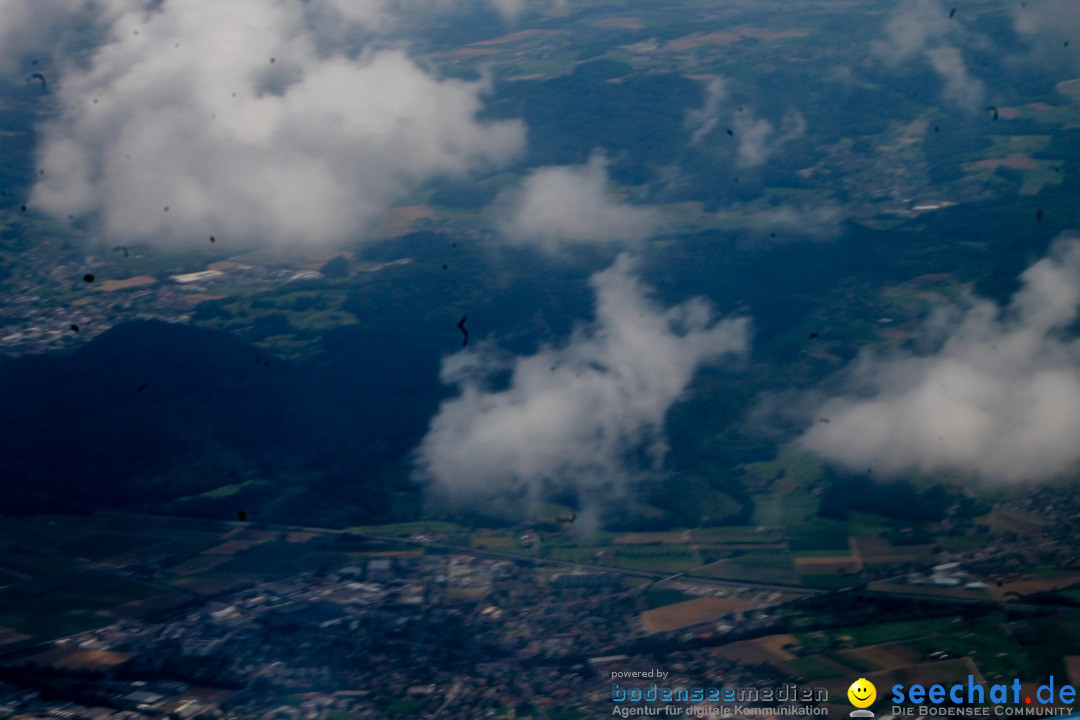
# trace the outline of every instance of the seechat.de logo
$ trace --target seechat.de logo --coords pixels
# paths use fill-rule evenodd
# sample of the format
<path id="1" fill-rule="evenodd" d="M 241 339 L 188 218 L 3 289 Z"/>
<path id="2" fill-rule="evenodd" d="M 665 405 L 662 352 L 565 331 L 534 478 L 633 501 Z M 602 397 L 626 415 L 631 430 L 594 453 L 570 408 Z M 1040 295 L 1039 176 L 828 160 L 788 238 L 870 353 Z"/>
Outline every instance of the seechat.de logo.
<path id="1" fill-rule="evenodd" d="M 874 702 L 876 698 L 876 688 L 870 681 L 865 678 L 858 678 L 848 689 L 847 695 L 850 702 L 857 709 L 849 713 L 850 717 L 861 718 L 874 718 L 874 713 L 868 709 Z"/>

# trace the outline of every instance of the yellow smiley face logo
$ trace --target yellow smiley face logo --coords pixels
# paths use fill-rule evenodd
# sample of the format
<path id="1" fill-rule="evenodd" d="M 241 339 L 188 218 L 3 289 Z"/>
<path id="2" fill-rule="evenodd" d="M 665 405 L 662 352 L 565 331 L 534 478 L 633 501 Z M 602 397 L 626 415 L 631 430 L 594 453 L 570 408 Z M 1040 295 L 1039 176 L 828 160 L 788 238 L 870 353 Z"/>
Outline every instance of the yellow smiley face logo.
<path id="1" fill-rule="evenodd" d="M 847 695 L 851 704 L 857 708 L 863 709 L 872 705 L 876 698 L 876 688 L 871 682 L 864 678 L 859 678 L 849 687 Z"/>

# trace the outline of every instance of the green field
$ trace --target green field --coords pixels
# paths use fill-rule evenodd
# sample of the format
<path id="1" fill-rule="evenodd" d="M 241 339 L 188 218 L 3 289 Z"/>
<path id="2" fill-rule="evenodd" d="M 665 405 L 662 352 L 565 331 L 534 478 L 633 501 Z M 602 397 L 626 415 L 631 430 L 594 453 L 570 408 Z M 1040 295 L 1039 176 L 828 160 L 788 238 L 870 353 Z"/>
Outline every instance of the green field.
<path id="1" fill-rule="evenodd" d="M 836 631 L 823 631 L 796 634 L 805 651 L 810 654 L 833 648 L 859 647 L 924 637 L 932 637 L 953 631 L 956 627 L 956 620 L 952 618 L 937 618 L 933 619 L 885 623 L 857 626 Z"/>
<path id="2" fill-rule="evenodd" d="M 92 533 L 59 546 L 56 550 L 69 556 L 85 558 L 92 560 L 99 560 L 163 542 L 162 538 L 153 536 L 122 533 Z"/>
<path id="3" fill-rule="evenodd" d="M 166 588 L 157 588 L 116 577 L 98 577 L 53 591 L 35 595 L 10 591 L 0 601 L 0 624 L 32 636 L 36 642 L 62 637 L 109 624 L 114 621 L 98 612 L 130 602 L 169 592 Z"/>
<path id="4" fill-rule="evenodd" d="M 423 533 L 434 534 L 453 534 L 463 532 L 465 528 L 453 522 L 437 521 L 417 521 L 380 525 L 356 526 L 348 527 L 345 531 L 355 533 L 404 537 L 408 537 L 413 534 Z"/>

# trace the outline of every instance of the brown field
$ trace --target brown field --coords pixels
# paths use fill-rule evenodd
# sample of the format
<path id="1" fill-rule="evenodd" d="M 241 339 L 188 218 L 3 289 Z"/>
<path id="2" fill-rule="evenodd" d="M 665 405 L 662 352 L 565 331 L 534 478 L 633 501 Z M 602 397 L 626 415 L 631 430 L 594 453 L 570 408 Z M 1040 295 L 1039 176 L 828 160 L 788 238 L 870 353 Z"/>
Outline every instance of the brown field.
<path id="1" fill-rule="evenodd" d="M 137 276 L 120 280 L 111 279 L 103 282 L 99 285 L 100 290 L 107 292 L 118 290 L 155 284 L 157 281 L 154 277 L 148 276 Z"/>
<path id="2" fill-rule="evenodd" d="M 985 522 L 992 530 L 1022 534 L 1044 527 L 1048 523 L 1034 514 L 1000 508 L 996 508 L 986 517 Z"/>
<path id="3" fill-rule="evenodd" d="M 26 660 L 36 664 L 64 670 L 87 671 L 105 671 L 122 664 L 133 658 L 135 654 L 101 650 L 72 650 L 66 647 L 52 649 L 35 655 Z"/>
<path id="4" fill-rule="evenodd" d="M 223 299 L 226 295 L 220 295 L 208 293 L 196 293 L 184 296 L 182 300 L 185 304 L 193 306 L 205 302 Z"/>
<path id="5" fill-rule="evenodd" d="M 183 561 L 169 568 L 169 571 L 178 575 L 192 575 L 210 570 L 229 561 L 233 557 L 229 554 L 213 554 L 196 556 Z"/>
<path id="6" fill-rule="evenodd" d="M 32 638 L 32 636 L 20 633 L 8 627 L 0 626 L 0 646 L 27 640 Z"/>
<path id="7" fill-rule="evenodd" d="M 1029 155 L 1024 153 L 1015 153 L 1004 158 L 995 158 L 978 161 L 971 164 L 970 167 L 978 169 L 988 169 L 992 170 L 1001 167 L 1017 170 L 1033 170 L 1038 168 L 1038 162 Z"/>
<path id="8" fill-rule="evenodd" d="M 176 594 L 163 594 L 144 599 L 130 602 L 106 611 L 101 611 L 103 615 L 117 619 L 134 619 L 143 617 L 150 614 L 172 609 L 188 603 L 191 599 L 187 596 Z"/>
<path id="9" fill-rule="evenodd" d="M 927 585 L 912 585 L 881 581 L 872 583 L 867 587 L 871 591 L 879 591 L 904 594 L 963 599 L 988 600 L 988 595 L 987 591 L 971 590 L 960 587 L 938 587 Z"/>
<path id="10" fill-rule="evenodd" d="M 1056 84 L 1055 88 L 1058 92 L 1071 98 L 1080 98 L 1080 78 L 1060 82 Z"/>
<path id="11" fill-rule="evenodd" d="M 794 635 L 788 634 L 779 634 L 758 638 L 754 641 L 764 648 L 775 654 L 778 658 L 784 660 L 791 659 L 795 656 L 784 648 L 788 647 L 798 645 L 799 641 Z"/>
<path id="12" fill-rule="evenodd" d="M 865 565 L 874 565 L 903 563 L 916 561 L 926 556 L 925 553 L 897 553 L 899 554 L 874 556 L 867 558 L 862 558 Z"/>
<path id="13" fill-rule="evenodd" d="M 691 535 L 689 531 L 682 532 L 632 533 L 616 538 L 613 544 L 622 545 L 647 544 L 653 543 L 670 544 L 685 544 L 691 542 Z"/>
<path id="14" fill-rule="evenodd" d="M 663 46 L 663 50 L 673 52 L 681 52 L 707 45 L 727 45 L 738 41 L 742 38 L 738 33 L 726 32 L 714 32 L 710 33 L 697 32 L 667 41 Z"/>
<path id="15" fill-rule="evenodd" d="M 859 563 L 854 557 L 846 556 L 839 556 L 801 557 L 796 557 L 794 561 L 796 571 L 803 573 L 822 573 L 846 571 L 858 571 Z"/>
<path id="16" fill-rule="evenodd" d="M 1006 583 L 1000 587 L 991 587 L 989 592 L 998 599 L 1004 599 L 1006 595 L 1017 594 L 1022 596 L 1066 588 L 1080 583 L 1080 573 L 1062 573 L 1056 577 L 1035 579 Z"/>
<path id="17" fill-rule="evenodd" d="M 214 595 L 242 588 L 266 580 L 264 576 L 246 573 L 230 573 L 220 572 L 185 578 L 175 583 L 176 587 L 193 592 L 200 595 Z"/>
<path id="18" fill-rule="evenodd" d="M 784 648 L 799 644 L 798 639 L 789 634 L 778 634 L 745 641 L 739 641 L 716 648 L 713 652 L 722 657 L 739 662 L 750 664 L 772 663 L 794 659 L 794 655 Z"/>
<path id="19" fill-rule="evenodd" d="M 639 18 L 628 16 L 620 16 L 618 17 L 612 17 L 601 19 L 591 23 L 593 25 L 597 27 L 637 30 L 644 29 L 645 25 Z"/>
<path id="20" fill-rule="evenodd" d="M 946 685 L 956 682 L 956 678 L 965 678 L 969 674 L 974 676 L 976 684 L 984 682 L 984 678 L 972 658 L 966 657 L 930 663 L 904 666 L 906 667 L 860 674 L 873 683 L 879 690 L 879 696 L 884 688 L 888 688 L 897 683 L 901 683 L 909 686 L 916 683 L 926 686 L 940 683 Z M 830 697 L 835 693 L 837 697 L 844 697 L 848 686 L 861 675 L 855 671 L 842 678 L 820 681 L 821 685 L 829 691 Z"/>
<path id="21" fill-rule="evenodd" d="M 648 633 L 662 632 L 713 620 L 734 611 L 749 609 L 754 607 L 753 603 L 732 599 L 709 597 L 702 597 L 677 603 L 641 613 L 642 625 Z"/>
<path id="22" fill-rule="evenodd" d="M 860 555 L 864 557 L 876 554 L 885 554 L 893 552 L 893 547 L 889 541 L 879 536 L 861 535 L 859 536 L 849 536 L 849 546 Z"/>
<path id="23" fill-rule="evenodd" d="M 241 540 L 230 540 L 218 545 L 203 551 L 202 555 L 235 555 L 249 549 L 254 546 L 267 541 Z"/>
<path id="24" fill-rule="evenodd" d="M 485 46 L 516 42 L 523 39 L 537 35 L 546 34 L 550 34 L 558 32 L 554 30 L 547 30 L 532 28 L 534 29 L 526 29 L 502 36 L 473 43 L 470 45 L 477 46 Z"/>
<path id="25" fill-rule="evenodd" d="M 849 667 L 822 655 L 808 656 L 812 657 L 820 667 L 831 669 L 830 674 L 839 675 L 852 672 Z M 785 661 L 773 663 L 773 666 L 783 673 L 793 677 L 805 676 L 806 674 L 798 665 Z M 831 696 L 834 691 L 829 683 L 842 683 L 838 680 L 823 680 L 815 679 L 815 685 L 827 687 Z M 855 678 L 842 681 L 843 691 L 838 695 L 843 696 L 850 684 Z"/>
<path id="26" fill-rule="evenodd" d="M 903 561 L 908 558 L 915 558 L 930 554 L 934 544 L 899 545 L 895 546 L 884 539 L 879 537 L 858 536 L 852 538 L 851 544 L 864 562 L 875 562 L 894 561 L 893 558 L 901 558 L 897 562 Z"/>
<path id="27" fill-rule="evenodd" d="M 230 540 L 244 540 L 264 542 L 281 539 L 284 534 L 282 531 L 269 530 L 262 530 L 245 527 L 241 527 L 235 529 L 223 536 L 223 539 Z"/>
<path id="28" fill-rule="evenodd" d="M 732 543 L 715 543 L 693 544 L 691 549 L 698 550 L 709 549 L 727 551 L 744 550 L 758 552 L 770 550 L 785 553 L 788 551 L 788 544 L 783 542 L 777 543 L 744 543 L 734 542 Z"/>
<path id="29" fill-rule="evenodd" d="M 803 29 L 794 29 L 777 32 L 754 27 L 741 27 L 730 31 L 704 33 L 699 31 L 667 41 L 663 46 L 663 51 L 681 52 L 708 45 L 725 45 L 740 41 L 745 38 L 764 40 L 782 39 L 808 36 L 809 30 Z"/>
<path id="30" fill-rule="evenodd" d="M 874 666 L 876 670 L 893 670 L 912 665 L 919 660 L 920 654 L 913 649 L 901 643 L 888 643 L 841 651 L 837 654 L 843 658 L 851 657 L 857 661 Z"/>
<path id="31" fill-rule="evenodd" d="M 504 51 L 500 48 L 460 48 L 448 52 L 447 55 L 454 57 L 477 57 L 495 55 Z"/>
<path id="32" fill-rule="evenodd" d="M 416 221 L 435 215 L 434 211 L 429 205 L 419 204 L 421 205 L 404 206 L 391 209 L 388 213 L 384 222 L 387 227 L 387 231 L 393 236 L 408 234 L 414 230 L 413 225 Z M 487 54 L 500 51 L 496 50 L 477 50 L 476 53 Z"/>
<path id="33" fill-rule="evenodd" d="M 900 341 L 919 337 L 920 333 L 916 331 L 897 328 L 880 328 L 877 333 L 882 339 L 890 341 Z"/>
<path id="34" fill-rule="evenodd" d="M 751 38 L 767 40 L 805 37 L 809 35 L 810 31 L 806 29 L 795 29 L 780 31 L 772 31 L 759 28 L 747 27 L 735 30 L 742 36 Z"/>
<path id="35" fill-rule="evenodd" d="M 379 551 L 355 552 L 346 553 L 351 558 L 374 558 L 397 557 L 416 557 L 421 556 L 425 553 L 421 547 L 414 549 L 391 550 Z"/>

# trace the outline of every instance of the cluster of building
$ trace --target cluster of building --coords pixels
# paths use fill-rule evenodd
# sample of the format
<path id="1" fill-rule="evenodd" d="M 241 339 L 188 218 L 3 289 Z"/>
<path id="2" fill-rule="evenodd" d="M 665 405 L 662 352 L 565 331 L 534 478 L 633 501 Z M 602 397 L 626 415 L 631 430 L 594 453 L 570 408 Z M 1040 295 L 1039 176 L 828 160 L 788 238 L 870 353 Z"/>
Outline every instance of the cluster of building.
<path id="1" fill-rule="evenodd" d="M 457 553 L 434 553 L 404 557 L 373 557 L 365 561 L 266 582 L 207 602 L 163 622 L 128 620 L 61 641 L 72 654 L 92 652 L 116 658 L 96 669 L 72 670 L 71 656 L 54 649 L 3 669 L 10 685 L 0 686 L 0 717 L 135 720 L 139 718 L 380 718 L 411 713 L 429 718 L 539 718 L 558 706 L 593 712 L 610 688 L 596 668 L 602 658 L 623 655 L 626 666 L 656 664 L 655 656 L 635 657 L 633 647 L 646 636 L 639 622 L 645 599 L 639 590 L 626 588 L 618 575 L 575 570 L 557 571 L 522 562 Z M 705 648 L 685 651 L 670 671 L 685 673 L 687 682 L 718 682 L 717 671 L 738 675 L 743 683 L 776 680 L 711 658 Z"/>
<path id="2" fill-rule="evenodd" d="M 169 322 L 189 322 L 198 303 L 223 297 L 238 286 L 267 287 L 290 281 L 320 279 L 322 274 L 311 268 L 270 267 L 225 260 L 211 263 L 206 269 L 194 272 L 134 275 L 120 264 L 120 256 L 103 258 L 91 255 L 75 259 L 56 259 L 54 250 L 44 247 L 38 250 L 31 249 L 19 256 L 23 278 L 0 298 L 0 354 L 11 356 L 67 349 L 92 338 L 121 323 L 134 320 L 156 319 Z M 121 249 L 132 253 L 131 262 L 138 262 L 139 250 Z"/>

